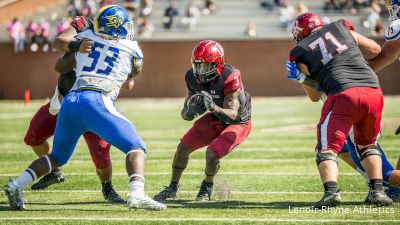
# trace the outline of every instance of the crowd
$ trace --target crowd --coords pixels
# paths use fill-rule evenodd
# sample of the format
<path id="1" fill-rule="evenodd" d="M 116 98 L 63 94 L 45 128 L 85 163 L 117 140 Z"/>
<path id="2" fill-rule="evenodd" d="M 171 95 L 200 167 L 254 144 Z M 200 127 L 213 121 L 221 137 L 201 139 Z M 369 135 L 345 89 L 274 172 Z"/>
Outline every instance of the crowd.
<path id="1" fill-rule="evenodd" d="M 7 26 L 8 37 L 13 41 L 15 53 L 23 52 L 26 46 L 32 51 L 37 51 L 40 49 L 46 51 L 50 50 L 49 33 L 50 25 L 43 17 L 37 21 L 32 20 L 25 26 L 18 18 L 14 18 Z M 218 13 L 219 9 L 215 0 L 204 0 L 204 5 L 202 10 L 195 4 L 193 0 L 188 0 L 185 5 L 179 6 L 177 0 L 170 0 L 168 5 L 165 9 L 163 18 L 161 22 L 165 31 L 174 30 L 178 28 L 184 30 L 194 30 L 199 20 L 201 15 L 208 15 Z M 153 10 L 154 0 L 124 0 L 121 5 L 128 11 L 129 15 L 136 22 L 136 34 L 141 38 L 151 38 L 156 30 L 150 18 Z M 55 27 L 56 35 L 61 33 L 68 29 L 73 18 L 77 16 L 83 16 L 92 18 L 98 9 L 106 5 L 111 5 L 116 3 L 112 0 L 69 0 L 67 7 L 67 17 L 62 19 Z"/>

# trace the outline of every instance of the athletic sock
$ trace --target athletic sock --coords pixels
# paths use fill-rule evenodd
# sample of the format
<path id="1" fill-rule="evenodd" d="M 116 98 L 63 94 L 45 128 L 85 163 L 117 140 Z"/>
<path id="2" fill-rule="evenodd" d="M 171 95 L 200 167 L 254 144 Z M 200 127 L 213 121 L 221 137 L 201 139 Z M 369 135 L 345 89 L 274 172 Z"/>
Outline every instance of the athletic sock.
<path id="1" fill-rule="evenodd" d="M 136 195 L 144 195 L 144 182 L 140 181 L 134 181 L 130 182 L 130 193 L 132 193 Z"/>
<path id="2" fill-rule="evenodd" d="M 381 191 L 383 191 L 384 190 L 383 185 L 383 180 L 381 179 L 371 179 L 370 182 L 370 186 L 372 190 Z"/>
<path id="3" fill-rule="evenodd" d="M 332 181 L 324 183 L 324 186 L 325 192 L 329 192 L 336 193 L 339 191 L 337 182 Z"/>
<path id="4" fill-rule="evenodd" d="M 101 182 L 103 189 L 111 188 L 112 187 L 112 183 L 113 182 L 109 181 L 104 183 L 102 182 Z"/>
<path id="5" fill-rule="evenodd" d="M 36 174 L 32 169 L 28 168 L 14 181 L 22 188 L 33 182 L 37 178 Z"/>
<path id="6" fill-rule="evenodd" d="M 178 182 L 171 182 L 169 186 L 170 188 L 177 189 L 178 187 Z"/>

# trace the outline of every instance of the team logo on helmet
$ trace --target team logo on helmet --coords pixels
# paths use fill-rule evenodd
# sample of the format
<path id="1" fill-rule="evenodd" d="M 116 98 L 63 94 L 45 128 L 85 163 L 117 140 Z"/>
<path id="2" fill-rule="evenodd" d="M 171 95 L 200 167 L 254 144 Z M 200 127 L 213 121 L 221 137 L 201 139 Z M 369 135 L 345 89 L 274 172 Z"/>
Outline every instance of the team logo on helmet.
<path id="1" fill-rule="evenodd" d="M 116 14 L 108 16 L 105 17 L 109 20 L 108 21 L 106 24 L 107 27 L 113 27 L 117 28 L 123 24 L 124 20 L 124 18 L 116 13 Z"/>

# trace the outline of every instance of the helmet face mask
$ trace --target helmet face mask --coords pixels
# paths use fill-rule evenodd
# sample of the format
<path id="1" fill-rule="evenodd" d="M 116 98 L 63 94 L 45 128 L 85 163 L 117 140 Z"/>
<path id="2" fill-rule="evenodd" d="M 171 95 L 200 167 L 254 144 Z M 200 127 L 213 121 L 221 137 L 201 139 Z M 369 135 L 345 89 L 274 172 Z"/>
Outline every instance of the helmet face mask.
<path id="1" fill-rule="evenodd" d="M 206 83 L 214 80 L 217 76 L 221 74 L 224 61 L 224 51 L 221 45 L 214 41 L 210 40 L 206 40 L 201 42 L 193 49 L 191 62 L 192 66 L 193 74 L 196 79 L 198 83 Z"/>
<path id="2" fill-rule="evenodd" d="M 94 28 L 96 34 L 101 37 L 105 39 L 112 40 L 126 39 L 133 40 L 134 32 L 134 25 L 132 20 L 130 19 L 128 14 L 125 9 L 119 6 L 115 5 L 109 5 L 100 9 L 96 15 L 94 21 Z"/>
<path id="3" fill-rule="evenodd" d="M 400 19 L 400 6 L 397 4 L 393 4 L 395 5 L 392 5 L 388 8 L 389 12 L 389 16 L 388 18 L 389 22 L 392 22 L 396 20 Z"/>

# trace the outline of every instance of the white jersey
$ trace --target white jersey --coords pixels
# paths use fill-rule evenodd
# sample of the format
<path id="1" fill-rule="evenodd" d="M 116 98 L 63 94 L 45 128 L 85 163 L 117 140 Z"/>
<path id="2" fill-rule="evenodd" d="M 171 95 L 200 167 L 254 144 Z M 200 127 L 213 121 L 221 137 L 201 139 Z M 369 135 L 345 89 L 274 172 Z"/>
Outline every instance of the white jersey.
<path id="1" fill-rule="evenodd" d="M 106 40 L 96 35 L 91 30 L 87 30 L 80 33 L 75 37 L 78 39 L 86 38 L 91 40 L 95 43 L 92 48 L 92 52 L 90 54 L 77 52 L 76 57 L 76 73 L 77 79 L 72 89 L 72 90 L 83 89 L 90 89 L 99 90 L 111 97 L 112 101 L 116 99 L 120 91 L 121 86 L 124 84 L 132 70 L 132 65 L 133 59 L 142 60 L 143 54 L 137 42 L 126 39 L 117 40 Z"/>
<path id="2" fill-rule="evenodd" d="M 400 39 L 400 19 L 398 19 L 393 21 L 392 20 L 388 26 L 385 31 L 385 37 L 386 41 L 394 41 Z"/>

